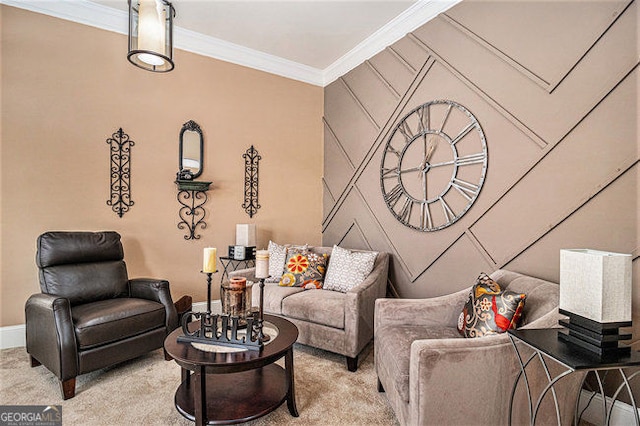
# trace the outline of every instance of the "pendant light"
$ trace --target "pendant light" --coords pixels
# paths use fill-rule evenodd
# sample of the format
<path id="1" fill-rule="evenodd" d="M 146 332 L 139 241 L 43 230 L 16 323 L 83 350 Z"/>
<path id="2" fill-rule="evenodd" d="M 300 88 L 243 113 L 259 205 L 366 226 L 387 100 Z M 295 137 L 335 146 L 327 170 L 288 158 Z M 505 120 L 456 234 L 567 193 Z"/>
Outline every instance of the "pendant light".
<path id="1" fill-rule="evenodd" d="M 129 0 L 128 60 L 133 64 L 141 68 L 154 72 L 168 72 L 174 68 L 173 57 L 173 19 L 175 15 L 175 10 L 170 2 L 163 0 Z"/>

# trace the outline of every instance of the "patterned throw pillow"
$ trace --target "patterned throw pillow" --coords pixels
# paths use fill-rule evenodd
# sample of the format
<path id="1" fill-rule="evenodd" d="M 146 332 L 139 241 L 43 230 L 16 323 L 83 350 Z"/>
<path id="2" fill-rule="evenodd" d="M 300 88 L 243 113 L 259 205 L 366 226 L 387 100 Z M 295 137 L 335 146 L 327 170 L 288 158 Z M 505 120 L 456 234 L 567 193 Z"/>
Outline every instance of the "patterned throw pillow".
<path id="1" fill-rule="evenodd" d="M 302 287 L 306 289 L 322 289 L 328 257 L 326 254 L 317 254 L 304 249 L 294 248 L 287 249 L 287 259 L 283 271 L 282 277 L 279 282 L 279 286 Z"/>
<path id="2" fill-rule="evenodd" d="M 503 291 L 498 284 L 485 273 L 481 273 L 471 291 L 468 299 L 458 320 L 458 331 L 465 337 L 480 337 L 493 334 L 503 333 L 509 329 L 516 327 L 521 317 L 525 302 L 526 295 L 507 290 Z"/>
<path id="3" fill-rule="evenodd" d="M 292 247 L 304 249 L 307 249 L 307 245 L 302 246 L 280 245 L 270 240 L 268 245 L 269 257 L 269 278 L 265 279 L 265 282 L 270 283 L 279 283 L 282 276 L 287 254 L 287 248 Z"/>
<path id="4" fill-rule="evenodd" d="M 362 283 L 373 269 L 378 252 L 365 252 L 351 251 L 334 245 L 332 251 L 324 287 L 324 289 L 338 291 L 345 293 L 354 287 Z"/>

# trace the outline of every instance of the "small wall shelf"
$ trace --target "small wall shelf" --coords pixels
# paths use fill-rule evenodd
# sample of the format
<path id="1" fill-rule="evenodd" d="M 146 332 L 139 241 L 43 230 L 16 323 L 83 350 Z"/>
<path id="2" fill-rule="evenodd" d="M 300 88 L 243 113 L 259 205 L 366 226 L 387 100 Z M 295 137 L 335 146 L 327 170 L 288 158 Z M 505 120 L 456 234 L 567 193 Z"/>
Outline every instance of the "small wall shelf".
<path id="1" fill-rule="evenodd" d="M 183 237 L 187 240 L 196 239 L 200 239 L 200 235 L 196 233 L 198 228 L 205 229 L 207 225 L 205 221 L 206 213 L 204 206 L 208 199 L 207 192 L 212 182 L 185 180 L 175 180 L 178 190 L 177 199 L 181 206 L 179 210 L 180 221 L 177 225 L 178 229 L 187 229 L 188 233 Z"/>

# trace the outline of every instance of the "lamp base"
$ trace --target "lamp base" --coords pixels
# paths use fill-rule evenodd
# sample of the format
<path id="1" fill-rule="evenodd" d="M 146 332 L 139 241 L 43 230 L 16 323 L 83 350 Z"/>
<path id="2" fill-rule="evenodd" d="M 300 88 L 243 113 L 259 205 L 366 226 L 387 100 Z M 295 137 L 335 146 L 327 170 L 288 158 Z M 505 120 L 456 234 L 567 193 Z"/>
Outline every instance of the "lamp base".
<path id="1" fill-rule="evenodd" d="M 632 334 L 620 334 L 620 327 L 631 327 L 632 321 L 601 323 L 567 311 L 559 308 L 559 313 L 569 317 L 569 320 L 559 320 L 559 324 L 569 330 L 569 334 L 561 333 L 558 334 L 559 338 L 566 341 L 581 347 L 602 357 L 613 355 L 624 355 L 630 353 L 630 346 L 623 345 L 620 341 L 632 339 Z"/>

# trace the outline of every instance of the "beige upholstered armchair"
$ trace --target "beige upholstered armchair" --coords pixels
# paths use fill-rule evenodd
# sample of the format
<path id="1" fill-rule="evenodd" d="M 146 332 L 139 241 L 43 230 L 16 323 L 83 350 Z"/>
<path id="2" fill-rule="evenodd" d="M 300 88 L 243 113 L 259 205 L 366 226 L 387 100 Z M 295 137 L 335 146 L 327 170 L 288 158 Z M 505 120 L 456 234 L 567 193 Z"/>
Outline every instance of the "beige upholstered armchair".
<path id="1" fill-rule="evenodd" d="M 510 395 L 520 367 L 513 348 L 506 333 L 476 338 L 464 338 L 457 332 L 457 321 L 471 289 L 466 289 L 449 295 L 427 299 L 377 299 L 375 310 L 375 362 L 378 379 L 378 391 L 384 391 L 401 425 L 504 425 L 508 424 Z M 499 269 L 490 276 L 504 289 L 526 294 L 526 302 L 520 328 L 548 328 L 557 326 L 558 285 L 547 281 Z M 570 424 L 582 376 L 564 378 L 557 389 L 564 424 Z M 529 424 L 528 409 L 525 403 L 526 393 L 520 384 L 516 393 L 513 424 Z M 547 382 L 543 372 L 537 363 L 527 367 L 529 382 L 536 389 Z M 557 424 L 554 408 L 542 405 L 542 416 L 536 424 Z M 530 353 L 524 346 L 520 352 Z M 548 397 L 543 404 L 551 403 Z"/>

